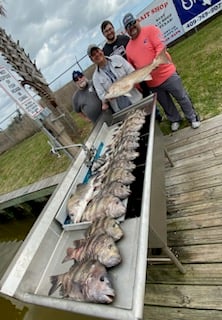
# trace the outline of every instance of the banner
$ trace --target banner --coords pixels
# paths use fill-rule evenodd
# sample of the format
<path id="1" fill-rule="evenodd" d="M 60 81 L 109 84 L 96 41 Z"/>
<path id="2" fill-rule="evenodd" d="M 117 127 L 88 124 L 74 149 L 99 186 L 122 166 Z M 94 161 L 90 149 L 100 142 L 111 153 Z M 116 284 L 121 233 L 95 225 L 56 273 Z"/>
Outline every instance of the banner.
<path id="1" fill-rule="evenodd" d="M 221 11 L 222 7 L 222 0 L 173 0 L 175 7 L 177 11 L 185 32 L 186 32 L 194 28 L 220 11 Z"/>
<path id="2" fill-rule="evenodd" d="M 155 25 L 160 28 L 165 38 L 166 44 L 167 44 L 175 40 L 184 34 L 184 31 L 179 18 L 176 10 L 172 1 L 167 1 L 155 0 L 148 6 L 140 12 L 137 16 L 142 26 L 146 25 L 151 24 Z"/>
<path id="3" fill-rule="evenodd" d="M 16 104 L 24 110 L 30 117 L 34 119 L 41 113 L 43 109 L 28 93 L 20 84 L 16 79 L 4 66 L 0 66 L 0 87 L 14 100 Z"/>

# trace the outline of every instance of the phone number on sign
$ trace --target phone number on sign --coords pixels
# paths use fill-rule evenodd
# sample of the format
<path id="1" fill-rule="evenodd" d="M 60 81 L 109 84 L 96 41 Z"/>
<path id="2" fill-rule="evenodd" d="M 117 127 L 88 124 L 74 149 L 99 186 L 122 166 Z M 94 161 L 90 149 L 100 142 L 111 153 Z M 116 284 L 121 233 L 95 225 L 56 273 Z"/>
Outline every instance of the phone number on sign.
<path id="1" fill-rule="evenodd" d="M 220 11 L 222 8 L 222 2 L 216 4 L 208 9 L 204 11 L 204 12 L 198 15 L 194 18 L 185 24 L 184 27 L 185 31 L 187 31 L 195 27 L 204 21 Z"/>

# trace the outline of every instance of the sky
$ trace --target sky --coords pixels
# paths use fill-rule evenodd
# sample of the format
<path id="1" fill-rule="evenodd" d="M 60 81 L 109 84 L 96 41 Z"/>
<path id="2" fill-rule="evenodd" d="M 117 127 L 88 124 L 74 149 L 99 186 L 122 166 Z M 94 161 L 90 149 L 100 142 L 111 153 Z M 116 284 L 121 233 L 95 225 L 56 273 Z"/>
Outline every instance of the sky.
<path id="1" fill-rule="evenodd" d="M 36 60 L 36 65 L 41 71 L 44 77 L 52 90 L 57 90 L 72 79 L 72 71 L 79 68 L 75 63 L 85 55 L 88 45 L 92 43 L 101 44 L 105 41 L 100 29 L 101 21 L 108 19 L 112 21 L 116 30 L 122 27 L 122 18 L 127 12 L 131 12 L 136 15 L 145 7 L 153 1 L 151 0 L 144 1 L 138 0 L 99 0 L 95 1 L 79 0 L 46 0 L 3 0 L 1 1 L 6 11 L 6 17 L 0 17 L 0 27 L 5 30 L 7 34 L 11 36 L 14 42 L 19 41 L 20 45 L 30 57 L 32 61 Z M 0 122 L 0 130 L 6 126 L 10 122 L 17 107 L 15 103 L 8 97 L 4 91 L 0 87 L 0 109 L 1 113 Z M 87 56 L 79 63 L 83 70 L 92 63 Z M 0 65 L 5 65 L 10 71 L 10 67 L 0 55 Z"/>

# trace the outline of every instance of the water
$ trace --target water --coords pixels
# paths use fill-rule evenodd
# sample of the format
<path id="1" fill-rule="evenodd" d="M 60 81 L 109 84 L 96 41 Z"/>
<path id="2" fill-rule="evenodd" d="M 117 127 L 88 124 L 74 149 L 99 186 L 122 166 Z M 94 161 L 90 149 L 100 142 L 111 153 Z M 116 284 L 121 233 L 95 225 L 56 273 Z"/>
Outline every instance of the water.
<path id="1" fill-rule="evenodd" d="M 94 320 L 99 318 L 90 317 L 86 316 L 43 307 L 31 305 L 24 305 L 23 303 L 14 300 L 10 301 L 4 297 L 0 297 L 0 302 L 1 318 L 5 320 L 51 320 L 49 319 L 58 320 Z M 18 248 L 22 241 L 26 236 L 34 223 L 37 217 L 28 215 L 29 216 L 22 217 L 22 219 L 12 218 L 4 222 L 0 222 L 0 279 L 4 272 L 7 262 L 11 261 L 11 260 Z"/>

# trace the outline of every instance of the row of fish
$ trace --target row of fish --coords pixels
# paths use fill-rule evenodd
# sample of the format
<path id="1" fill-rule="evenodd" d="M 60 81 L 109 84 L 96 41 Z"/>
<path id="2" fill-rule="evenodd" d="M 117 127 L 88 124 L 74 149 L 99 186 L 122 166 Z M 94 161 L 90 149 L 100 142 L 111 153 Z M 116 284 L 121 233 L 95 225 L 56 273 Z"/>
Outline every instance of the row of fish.
<path id="1" fill-rule="evenodd" d="M 120 223 L 113 218 L 107 217 L 103 217 L 95 220 L 88 228 L 85 233 L 85 237 L 86 238 L 74 241 L 74 248 L 67 248 L 67 255 L 64 259 L 63 262 L 73 259 L 75 263 L 71 267 L 66 273 L 51 276 L 51 287 L 47 295 L 51 295 L 59 288 L 60 295 L 64 298 L 71 299 L 77 301 L 87 301 L 97 303 L 111 303 L 115 297 L 115 293 L 113 287 L 112 282 L 108 273 L 107 268 L 113 267 L 121 262 L 121 258 L 119 250 L 115 243 L 123 237 L 123 231 L 120 225 Z"/>
<path id="2" fill-rule="evenodd" d="M 145 121 L 146 113 L 142 109 L 137 109 L 132 113 L 128 114 L 127 117 L 116 130 L 112 138 L 112 143 L 106 147 L 105 152 L 100 156 L 98 160 L 94 161 L 93 165 L 91 169 L 93 175 L 89 179 L 88 183 L 79 183 L 67 203 L 67 208 L 68 214 L 72 223 L 77 223 L 85 221 L 92 221 L 100 216 L 111 216 L 117 218 L 125 214 L 126 211 L 126 207 L 122 201 L 130 195 L 130 184 L 136 179 L 132 172 L 135 168 L 135 164 L 132 162 L 140 155 L 136 150 L 139 146 L 139 132 Z"/>
<path id="3" fill-rule="evenodd" d="M 83 221 L 92 221 L 85 233 L 85 238 L 81 239 L 75 240 L 72 247 L 67 248 L 62 264 L 72 259 L 74 263 L 70 269 L 65 273 L 58 275 L 51 276 L 51 287 L 48 294 L 51 295 L 59 288 L 60 295 L 64 298 L 80 301 L 88 301 L 98 303 L 112 303 L 115 297 L 115 292 L 107 269 L 114 267 L 122 262 L 121 254 L 118 246 L 118 242 L 124 235 L 121 224 L 117 219 L 126 213 L 126 200 L 131 193 L 130 184 L 136 179 L 132 172 L 136 167 L 133 161 L 140 155 L 136 150 L 139 145 L 139 131 L 144 123 L 146 114 L 142 110 L 138 109 L 131 113 L 129 113 L 124 121 L 119 125 L 112 138 L 112 143 L 106 149 L 104 153 L 93 165 L 91 169 L 92 175 L 87 183 L 77 185 L 74 193 L 68 201 L 67 208 L 68 213 L 72 222 L 77 223 Z"/>

